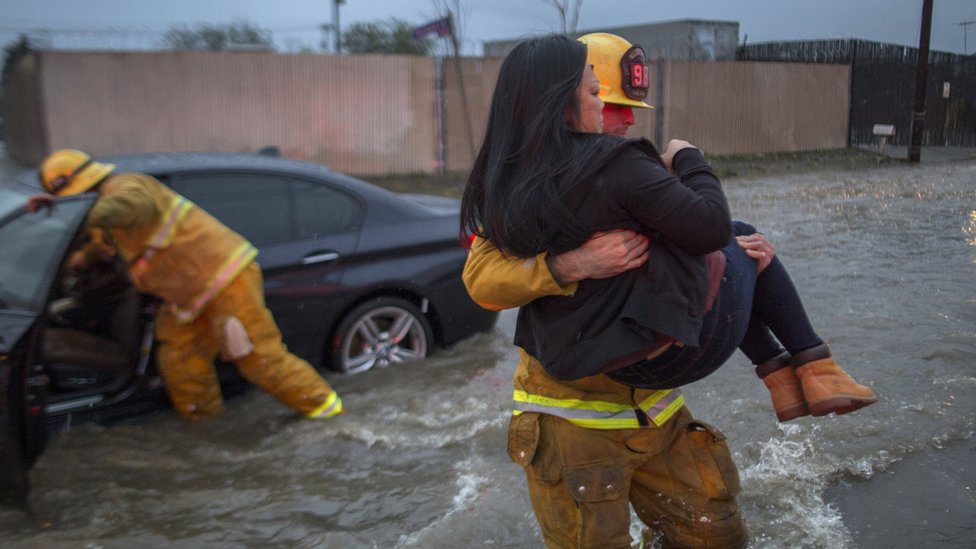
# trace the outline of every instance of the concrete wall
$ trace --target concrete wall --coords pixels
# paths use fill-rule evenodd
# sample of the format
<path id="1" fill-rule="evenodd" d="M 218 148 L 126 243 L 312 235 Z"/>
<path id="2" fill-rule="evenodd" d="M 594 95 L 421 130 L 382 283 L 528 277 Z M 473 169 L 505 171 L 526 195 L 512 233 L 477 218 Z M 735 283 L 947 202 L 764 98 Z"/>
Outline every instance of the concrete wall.
<path id="1" fill-rule="evenodd" d="M 414 56 L 365 56 L 279 55 L 259 53 L 193 52 L 86 53 L 46 52 L 42 54 L 41 94 L 44 104 L 48 148 L 77 147 L 95 154 L 147 151 L 202 150 L 252 151 L 267 145 L 278 145 L 285 156 L 316 160 L 342 172 L 376 174 L 430 171 L 430 152 L 435 141 L 433 60 Z"/>
<path id="2" fill-rule="evenodd" d="M 461 58 L 459 66 L 458 61 L 451 59 L 445 60 L 444 65 L 446 128 L 446 167 L 448 171 L 464 171 L 470 169 L 483 138 L 487 123 L 488 112 L 502 59 Z M 464 84 L 462 93 L 461 80 Z"/>
<path id="3" fill-rule="evenodd" d="M 677 137 L 691 141 L 710 154 L 724 155 L 833 149 L 846 148 L 849 111 L 850 69 L 848 65 L 814 65 L 728 61 L 716 62 L 665 60 L 653 64 L 651 94 L 648 101 L 655 109 L 634 109 L 635 123 L 628 135 L 635 137 L 646 137 L 663 148 L 667 140 Z M 501 63 L 501 59 L 463 59 L 462 66 L 475 151 L 482 140 L 494 85 Z M 456 63 L 445 63 L 447 107 L 447 168 L 451 171 L 466 170 L 474 159 L 469 155 L 462 101 L 459 94 Z"/>
<path id="4" fill-rule="evenodd" d="M 762 153 L 844 148 L 847 144 L 849 105 L 850 70 L 848 65 L 807 65 L 787 63 L 664 61 L 657 64 L 658 93 L 654 96 L 659 118 L 654 136 L 659 143 L 676 136 L 689 140 L 711 154 Z"/>
<path id="5" fill-rule="evenodd" d="M 276 144 L 285 156 L 318 161 L 346 174 L 367 175 L 456 172 L 468 170 L 482 139 L 501 59 L 466 58 L 441 60 L 414 56 L 341 55 L 204 52 L 42 52 L 23 59 L 8 80 L 4 101 L 9 154 L 20 164 L 34 165 L 54 148 L 75 147 L 96 154 L 182 150 L 251 151 Z M 782 152 L 846 147 L 850 76 L 848 66 L 779 63 L 658 61 L 652 67 L 651 110 L 636 110 L 637 125 L 631 133 L 661 143 L 675 136 L 694 142 L 710 154 Z"/>
<path id="6" fill-rule="evenodd" d="M 46 134 L 43 130 L 43 109 L 40 95 L 38 57 L 33 55 L 23 55 L 10 58 L 9 65 L 4 68 L 2 102 L 3 130 L 6 152 L 12 158 L 19 161 L 40 159 L 43 152 L 47 150 Z"/>

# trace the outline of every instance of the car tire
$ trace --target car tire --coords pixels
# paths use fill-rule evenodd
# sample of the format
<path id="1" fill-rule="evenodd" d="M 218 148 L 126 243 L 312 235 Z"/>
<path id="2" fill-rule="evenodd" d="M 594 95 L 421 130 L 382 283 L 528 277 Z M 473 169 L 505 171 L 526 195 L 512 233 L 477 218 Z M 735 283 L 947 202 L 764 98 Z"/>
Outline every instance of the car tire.
<path id="1" fill-rule="evenodd" d="M 425 358 L 428 354 L 433 342 L 431 325 L 425 315 L 413 304 L 403 299 L 388 297 L 379 297 L 360 304 L 344 317 L 333 341 L 331 364 L 335 370 L 347 374 L 361 373 L 374 367 L 387 367 L 394 364 Z"/>

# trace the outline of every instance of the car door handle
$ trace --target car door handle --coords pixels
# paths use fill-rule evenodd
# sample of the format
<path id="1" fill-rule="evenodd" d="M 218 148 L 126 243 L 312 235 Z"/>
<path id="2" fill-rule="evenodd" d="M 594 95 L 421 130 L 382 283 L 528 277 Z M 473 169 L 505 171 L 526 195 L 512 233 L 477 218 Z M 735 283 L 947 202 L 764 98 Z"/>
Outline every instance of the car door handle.
<path id="1" fill-rule="evenodd" d="M 341 256 L 335 252 L 322 252 L 320 253 L 313 253 L 303 258 L 302 263 L 303 265 L 307 265 L 333 261 Z"/>

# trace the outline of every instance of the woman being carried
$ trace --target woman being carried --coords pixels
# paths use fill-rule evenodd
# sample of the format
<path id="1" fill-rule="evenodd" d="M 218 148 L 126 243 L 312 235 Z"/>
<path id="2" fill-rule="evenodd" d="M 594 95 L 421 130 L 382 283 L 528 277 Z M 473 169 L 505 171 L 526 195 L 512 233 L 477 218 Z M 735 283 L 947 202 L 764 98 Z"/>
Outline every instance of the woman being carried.
<path id="1" fill-rule="evenodd" d="M 506 60 L 492 104 L 487 134 L 469 179 L 462 205 L 463 228 L 489 241 L 507 255 L 525 258 L 574 250 L 598 231 L 629 229 L 649 235 L 648 261 L 641 267 L 607 279 L 581 281 L 573 295 L 543 296 L 521 307 L 514 343 L 541 362 L 549 375 L 564 381 L 602 374 L 629 386 L 650 389 L 678 387 L 709 375 L 740 348 L 754 364 L 772 394 L 778 418 L 783 422 L 804 415 L 844 414 L 877 401 L 876 395 L 837 366 L 826 344 L 813 330 L 791 279 L 771 250 L 757 263 L 735 240 L 757 232 L 749 225 L 732 221 L 721 185 L 700 151 L 688 142 L 673 139 L 661 155 L 649 141 L 602 135 L 600 86 L 585 60 L 585 46 L 557 36 L 521 44 Z"/>

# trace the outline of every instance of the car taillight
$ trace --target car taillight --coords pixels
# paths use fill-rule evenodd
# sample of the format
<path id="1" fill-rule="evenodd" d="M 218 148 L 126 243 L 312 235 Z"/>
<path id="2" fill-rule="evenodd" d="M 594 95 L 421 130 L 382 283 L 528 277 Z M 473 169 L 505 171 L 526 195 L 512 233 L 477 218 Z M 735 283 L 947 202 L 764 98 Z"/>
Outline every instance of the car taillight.
<path id="1" fill-rule="evenodd" d="M 466 237 L 462 237 L 460 241 L 461 247 L 467 251 L 470 250 L 476 237 L 474 234 L 471 234 Z"/>

